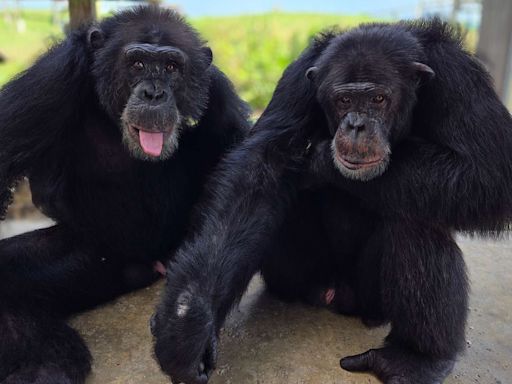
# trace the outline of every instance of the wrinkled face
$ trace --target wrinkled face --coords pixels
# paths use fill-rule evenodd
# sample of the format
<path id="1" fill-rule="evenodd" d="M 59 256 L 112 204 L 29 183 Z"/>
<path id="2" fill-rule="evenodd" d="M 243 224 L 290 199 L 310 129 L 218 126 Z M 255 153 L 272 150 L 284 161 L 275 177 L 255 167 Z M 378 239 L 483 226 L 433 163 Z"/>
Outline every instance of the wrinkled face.
<path id="1" fill-rule="evenodd" d="M 133 155 L 139 159 L 160 160 L 169 158 L 178 147 L 180 130 L 183 117 L 176 105 L 175 85 L 181 81 L 183 72 L 187 63 L 187 57 L 180 49 L 170 46 L 132 43 L 126 46 L 123 53 L 124 62 L 130 77 L 130 84 L 131 92 L 121 117 L 122 125 L 123 141 Z"/>
<path id="2" fill-rule="evenodd" d="M 133 157 L 143 160 L 158 161 L 170 158 L 178 147 L 181 132 L 188 126 L 187 122 L 199 120 L 207 106 L 210 75 L 209 69 L 212 59 L 211 50 L 205 46 L 193 30 L 171 12 L 160 11 L 156 14 L 138 15 L 139 19 L 119 22 L 113 26 L 106 23 L 103 30 L 94 26 L 89 32 L 89 44 L 94 53 L 93 72 L 96 90 L 100 103 L 107 113 L 117 124 L 121 131 L 123 143 Z"/>
<path id="3" fill-rule="evenodd" d="M 331 115 L 329 120 L 335 131 L 332 146 L 334 163 L 341 173 L 347 177 L 360 180 L 369 180 L 382 174 L 387 168 L 391 151 L 390 144 L 388 139 L 390 130 L 389 120 L 390 108 L 393 103 L 394 94 L 392 89 L 386 85 L 367 82 L 352 82 L 340 84 L 334 84 L 329 93 L 329 100 L 325 101 L 330 104 Z"/>
<path id="4" fill-rule="evenodd" d="M 433 76 L 433 71 L 426 65 L 414 62 L 409 64 L 411 76 L 404 75 L 399 79 L 394 77 L 399 71 L 391 66 L 385 66 L 375 69 L 363 60 L 352 62 L 346 67 L 342 64 L 332 66 L 322 74 L 322 68 L 311 67 L 305 75 L 312 81 L 318 81 L 317 98 L 326 115 L 332 137 L 332 153 L 335 166 L 345 177 L 362 181 L 368 181 L 383 174 L 389 165 L 392 146 L 396 138 L 407 132 L 416 98 L 415 91 L 419 83 L 417 73 L 423 72 Z"/>

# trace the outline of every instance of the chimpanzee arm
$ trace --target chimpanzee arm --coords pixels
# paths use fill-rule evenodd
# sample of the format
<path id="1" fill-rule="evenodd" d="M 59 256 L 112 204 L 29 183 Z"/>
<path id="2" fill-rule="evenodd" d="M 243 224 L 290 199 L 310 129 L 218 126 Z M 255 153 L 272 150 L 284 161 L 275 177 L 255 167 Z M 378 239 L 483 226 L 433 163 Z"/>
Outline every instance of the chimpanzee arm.
<path id="1" fill-rule="evenodd" d="M 432 40 L 433 36 L 424 36 L 417 32 L 425 47 L 428 59 L 427 63 L 436 73 L 436 77 L 420 89 L 418 104 L 414 113 L 411 136 L 394 148 L 388 170 L 383 175 L 368 182 L 354 181 L 343 178 L 334 168 L 329 143 L 322 143 L 313 153 L 312 168 L 313 172 L 364 199 L 368 204 L 386 215 L 395 215 L 446 224 L 460 230 L 477 231 L 499 231 L 512 217 L 512 118 L 497 96 L 487 73 L 475 59 L 463 51 L 451 40 Z"/>
<path id="2" fill-rule="evenodd" d="M 197 382 L 195 375 L 203 371 L 197 367 L 214 368 L 216 337 L 229 310 L 242 295 L 253 275 L 259 270 L 267 248 L 282 222 L 285 214 L 292 205 L 297 184 L 292 157 L 286 158 L 267 146 L 272 137 L 270 132 L 256 132 L 223 160 L 220 168 L 214 175 L 213 186 L 208 194 L 208 204 L 199 208 L 203 218 L 196 236 L 183 246 L 169 266 L 167 274 L 167 285 L 163 299 L 154 318 L 153 331 L 156 337 L 155 352 L 163 370 L 178 382 Z"/>
<path id="3" fill-rule="evenodd" d="M 6 85 L 0 92 L 0 220 L 4 215 L 12 196 L 12 189 L 19 178 L 26 174 L 39 156 L 44 155 L 45 151 L 56 142 L 66 127 L 73 128 L 74 122 L 80 121 L 80 112 L 86 100 L 82 98 L 88 87 L 88 60 L 86 38 L 86 32 L 78 32 L 71 35 L 63 42 L 56 46 L 43 56 L 31 67 Z"/>
<path id="4" fill-rule="evenodd" d="M 252 276 L 259 270 L 264 256 L 284 218 L 287 211 L 292 208 L 298 184 L 298 174 L 303 162 L 308 139 L 308 122 L 315 112 L 310 110 L 313 105 L 314 91 L 306 80 L 304 75 L 317 55 L 314 47 L 288 68 L 278 86 L 271 103 L 253 129 L 249 137 L 223 160 L 219 170 L 213 177 L 202 212 L 203 218 L 196 236 L 184 245 L 168 269 L 166 292 L 154 318 L 152 328 L 156 338 L 155 353 L 163 370 L 177 382 L 204 382 L 215 363 L 217 335 L 228 312 L 245 290 Z"/>
<path id="5" fill-rule="evenodd" d="M 172 277 L 187 268 L 196 267 L 197 271 L 189 274 L 188 278 L 199 281 L 204 294 L 216 293 L 212 296 L 219 313 L 225 314 L 236 300 L 244 291 L 250 279 L 260 266 L 262 257 L 271 238 L 281 224 L 284 214 L 292 204 L 297 178 L 293 158 L 278 155 L 276 147 L 271 149 L 267 146 L 270 136 L 268 132 L 256 132 L 224 160 L 220 168 L 214 176 L 213 186 L 207 194 L 207 204 L 200 208 L 200 213 L 203 218 L 199 230 L 199 234 L 180 251 L 170 268 L 169 283 L 173 285 L 178 280 Z"/>

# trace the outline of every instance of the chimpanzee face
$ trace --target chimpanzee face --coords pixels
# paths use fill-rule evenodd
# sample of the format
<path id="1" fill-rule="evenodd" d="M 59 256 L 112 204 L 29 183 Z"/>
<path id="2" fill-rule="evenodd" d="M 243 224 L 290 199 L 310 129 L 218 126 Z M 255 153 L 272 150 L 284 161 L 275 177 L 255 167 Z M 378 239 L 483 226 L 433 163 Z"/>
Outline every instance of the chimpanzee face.
<path id="1" fill-rule="evenodd" d="M 93 73 L 100 102 L 112 118 L 118 120 L 122 135 L 122 140 L 132 156 L 139 159 L 155 161 L 169 159 L 178 147 L 181 132 L 190 122 L 200 118 L 208 100 L 209 77 L 207 73 L 212 60 L 211 50 L 203 46 L 201 41 L 189 27 L 180 20 L 175 23 L 167 19 L 141 23 L 125 26 L 123 30 L 117 29 L 111 33 L 93 27 L 89 33 L 90 46 L 95 50 Z"/>
<path id="2" fill-rule="evenodd" d="M 332 148 L 335 165 L 344 175 L 354 179 L 367 180 L 381 175 L 387 168 L 391 151 L 389 136 L 391 128 L 389 115 L 394 99 L 399 99 L 399 95 L 394 94 L 395 90 L 386 85 L 369 82 L 346 82 L 339 84 L 332 84 L 330 91 L 326 90 L 329 95 L 325 102 L 329 111 L 329 120 L 330 129 L 334 134 Z"/>
<path id="3" fill-rule="evenodd" d="M 408 132 L 413 108 L 416 102 L 416 90 L 419 84 L 419 71 L 433 76 L 433 72 L 427 65 L 398 58 L 391 60 L 388 56 L 370 49 L 354 52 L 354 48 L 342 41 L 334 52 L 330 52 L 331 57 L 335 56 L 335 60 L 318 60 L 320 65 L 310 68 L 305 75 L 317 85 L 317 98 L 327 118 L 330 133 L 333 137 L 332 146 L 333 161 L 339 171 L 348 178 L 364 181 L 370 180 L 383 174 L 389 165 L 392 147 L 397 140 Z"/>
<path id="4" fill-rule="evenodd" d="M 130 152 L 136 157 L 144 159 L 168 159 L 178 147 L 182 116 L 176 104 L 175 92 L 177 84 L 183 81 L 183 72 L 187 62 L 187 57 L 180 49 L 170 46 L 162 46 L 147 44 L 131 43 L 124 48 L 124 58 L 129 78 L 131 92 L 121 117 L 123 128 L 123 139 Z"/>

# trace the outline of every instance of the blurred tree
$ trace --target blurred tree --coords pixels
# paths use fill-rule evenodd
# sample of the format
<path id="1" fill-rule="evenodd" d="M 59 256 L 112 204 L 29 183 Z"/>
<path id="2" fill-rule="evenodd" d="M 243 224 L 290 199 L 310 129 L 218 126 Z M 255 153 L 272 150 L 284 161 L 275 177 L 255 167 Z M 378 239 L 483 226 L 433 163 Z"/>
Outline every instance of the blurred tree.
<path id="1" fill-rule="evenodd" d="M 461 6 L 461 0 L 453 0 L 452 9 L 450 19 L 453 22 L 455 22 L 457 18 L 457 15 L 460 10 Z"/>
<path id="2" fill-rule="evenodd" d="M 494 79 L 496 90 L 505 102 L 510 94 L 510 73 L 512 69 L 512 1 L 508 0 L 483 0 L 482 15 L 477 51 L 477 55 L 485 63 Z"/>
<path id="3" fill-rule="evenodd" d="M 82 24 L 94 20 L 96 16 L 95 0 L 69 0 L 70 26 L 71 30 L 75 29 Z"/>

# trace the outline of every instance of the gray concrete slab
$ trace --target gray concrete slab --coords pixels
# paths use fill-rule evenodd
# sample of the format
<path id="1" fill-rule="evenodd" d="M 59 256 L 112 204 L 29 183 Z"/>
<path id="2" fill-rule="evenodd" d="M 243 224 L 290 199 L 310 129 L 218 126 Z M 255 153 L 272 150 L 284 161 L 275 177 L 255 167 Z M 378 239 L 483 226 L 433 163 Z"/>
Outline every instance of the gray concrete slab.
<path id="1" fill-rule="evenodd" d="M 365 351 L 369 348 L 378 346 L 387 332 L 388 328 L 367 329 L 356 319 L 341 316 L 306 306 L 285 304 L 267 296 L 260 278 L 255 278 L 240 305 L 229 318 L 222 336 L 218 369 L 211 384 L 340 384 L 379 383 L 376 379 L 368 375 L 346 373 L 339 368 L 338 361 L 340 357 Z M 466 255 L 472 286 L 470 313 L 467 336 L 467 349 L 446 384 L 512 384 L 512 240 L 497 241 L 460 238 L 458 243 Z M 87 384 L 158 384 L 170 382 L 160 372 L 152 357 L 148 320 L 163 288 L 163 281 L 151 287 L 125 296 L 107 305 L 76 317 L 71 321 L 87 342 L 95 359 L 92 374 Z"/>
<path id="2" fill-rule="evenodd" d="M 48 227 L 52 225 L 53 221 L 44 217 L 43 219 L 31 220 L 6 220 L 0 223 L 0 239 L 3 238 L 42 228 Z"/>
<path id="3" fill-rule="evenodd" d="M 378 346 L 387 332 L 388 328 L 367 329 L 356 319 L 341 316 L 306 306 L 284 304 L 266 295 L 261 280 L 256 278 L 236 311 L 230 316 L 222 336 L 218 369 L 211 384 L 317 384 L 336 384 L 379 383 L 376 379 L 367 375 L 346 373 L 339 368 L 338 361 L 340 357 L 365 351 L 369 348 Z M 466 255 L 472 284 L 472 290 L 466 352 L 461 358 L 447 384 L 504 384 L 512 382 L 512 240 L 499 242 L 461 238 L 459 243 Z M 100 309 L 82 315 L 72 321 L 88 342 L 95 357 L 93 374 L 87 384 L 123 383 L 130 384 L 135 383 L 157 384 L 169 382 L 159 373 L 151 355 L 151 338 L 147 323 L 163 286 L 161 282 L 155 286 L 124 297 Z"/>

